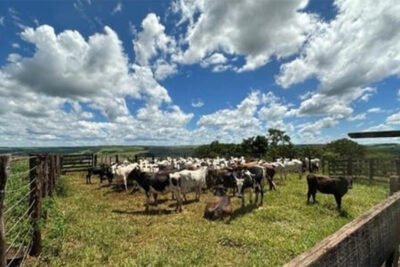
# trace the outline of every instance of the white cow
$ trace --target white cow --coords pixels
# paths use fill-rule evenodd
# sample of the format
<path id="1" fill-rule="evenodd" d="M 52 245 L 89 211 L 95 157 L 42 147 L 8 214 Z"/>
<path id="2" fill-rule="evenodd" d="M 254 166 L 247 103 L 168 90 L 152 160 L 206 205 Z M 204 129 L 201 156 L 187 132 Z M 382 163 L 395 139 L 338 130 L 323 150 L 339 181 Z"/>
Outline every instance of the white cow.
<path id="1" fill-rule="evenodd" d="M 118 184 L 121 180 L 122 181 L 125 187 L 125 190 L 128 191 L 127 182 L 127 178 L 128 176 L 134 168 L 138 167 L 138 164 L 136 163 L 124 163 L 126 164 L 118 165 L 113 165 L 112 170 Z"/>
<path id="2" fill-rule="evenodd" d="M 303 178 L 302 177 L 303 171 L 303 165 L 302 161 L 295 159 L 294 159 L 290 161 L 286 161 L 286 159 L 283 163 L 284 167 L 283 172 L 284 172 L 285 180 L 287 177 L 287 173 L 290 172 L 297 172 L 299 175 L 299 179 Z"/>
<path id="3" fill-rule="evenodd" d="M 203 166 L 196 170 L 184 170 L 174 173 L 170 174 L 170 177 L 177 178 L 179 181 L 179 186 L 180 190 L 175 190 L 175 192 L 181 193 L 183 197 L 184 200 L 187 201 L 186 197 L 186 193 L 190 192 L 195 191 L 196 195 L 195 199 L 198 201 L 200 200 L 200 195 L 202 188 L 206 187 L 206 176 L 208 172 L 208 168 L 204 166 Z M 181 196 L 176 196 L 179 197 Z"/>

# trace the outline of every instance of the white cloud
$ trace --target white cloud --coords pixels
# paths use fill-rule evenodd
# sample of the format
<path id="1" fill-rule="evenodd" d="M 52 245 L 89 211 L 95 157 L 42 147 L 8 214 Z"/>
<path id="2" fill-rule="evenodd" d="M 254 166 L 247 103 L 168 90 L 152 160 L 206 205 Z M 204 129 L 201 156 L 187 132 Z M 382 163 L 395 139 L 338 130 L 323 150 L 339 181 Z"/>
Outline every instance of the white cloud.
<path id="1" fill-rule="evenodd" d="M 118 2 L 116 6 L 114 8 L 111 14 L 114 15 L 117 13 L 122 11 L 122 7 L 123 7 L 121 2 Z"/>
<path id="2" fill-rule="evenodd" d="M 196 99 L 198 100 L 192 101 L 191 106 L 195 108 L 199 108 L 203 106 L 204 106 L 204 102 L 200 99 Z"/>
<path id="3" fill-rule="evenodd" d="M 311 138 L 313 138 L 308 140 L 308 143 L 313 143 L 312 139 L 317 137 L 321 135 L 321 130 L 325 128 L 330 128 L 334 126 L 338 123 L 338 120 L 334 118 L 330 117 L 326 117 L 324 118 L 319 120 L 315 122 L 309 122 L 302 124 L 301 124 L 296 128 L 299 128 L 299 133 L 302 134 L 304 139 Z"/>
<path id="4" fill-rule="evenodd" d="M 382 1 L 378 2 L 371 0 L 339 0 L 335 2 L 338 12 L 336 18 L 328 23 L 320 23 L 320 28 L 312 34 L 304 49 L 297 58 L 281 66 L 281 74 L 276 78 L 279 84 L 286 88 L 293 84 L 301 82 L 308 78 L 315 76 L 320 82 L 321 92 L 327 95 L 339 95 L 355 88 L 362 87 L 373 82 L 378 81 L 388 76 L 400 74 L 400 35 L 397 29 L 400 27 L 400 19 L 398 15 L 400 11 L 400 1 L 394 0 Z M 366 101 L 368 96 L 363 96 Z"/>
<path id="5" fill-rule="evenodd" d="M 4 18 L 5 20 L 4 16 L 1 16 L 0 19 L 0 26 L 4 26 Z"/>
<path id="6" fill-rule="evenodd" d="M 317 20 L 315 16 L 302 11 L 309 1 L 290 0 L 286 1 L 264 0 L 235 1 L 227 0 L 214 1 L 210 0 L 186 1 L 182 0 L 173 4 L 173 10 L 181 15 L 181 22 L 190 21 L 184 41 L 189 47 L 174 59 L 185 64 L 190 64 L 198 62 L 215 52 L 223 52 L 228 54 L 244 56 L 246 61 L 244 65 L 236 69 L 238 72 L 253 70 L 265 64 L 270 60 L 271 56 L 284 57 L 297 53 L 306 40 L 309 33 L 314 30 Z"/>
<path id="7" fill-rule="evenodd" d="M 397 95 L 399 102 L 400 100 L 400 89 L 398 89 Z"/>
<path id="8" fill-rule="evenodd" d="M 16 49 L 20 48 L 20 45 L 17 43 L 12 43 L 12 47 Z"/>
<path id="9" fill-rule="evenodd" d="M 380 113 L 384 111 L 379 107 L 374 107 L 369 109 L 366 111 L 369 113 Z"/>
<path id="10" fill-rule="evenodd" d="M 353 116 L 350 117 L 346 120 L 350 121 L 365 120 L 367 115 L 366 113 L 360 113 L 360 114 Z"/>
<path id="11" fill-rule="evenodd" d="M 153 72 L 149 66 L 130 65 L 117 34 L 109 27 L 104 27 L 104 33 L 96 33 L 85 40 L 78 31 L 67 30 L 57 34 L 51 26 L 44 25 L 35 29 L 27 28 L 21 34 L 22 39 L 33 44 L 35 48 L 33 57 L 26 57 L 16 54 L 9 55 L 9 63 L 0 69 L 0 99 L 7 99 L 0 107 L 0 123 L 1 145 L 68 145 L 91 144 L 117 144 L 135 141 L 143 144 L 166 143 L 175 142 L 176 138 L 183 142 L 188 142 L 190 135 L 186 129 L 186 124 L 192 119 L 193 114 L 184 112 L 177 106 L 173 104 L 167 90 L 155 80 Z M 137 107 L 137 112 L 131 112 L 128 107 L 127 100 L 136 105 L 137 98 L 144 100 L 144 107 Z M 105 122 L 93 121 L 95 112 L 103 114 L 106 118 Z M 72 107 L 71 111 L 65 111 L 63 107 L 69 103 Z"/>
<path id="12" fill-rule="evenodd" d="M 177 65 L 169 60 L 170 55 L 176 51 L 176 42 L 174 38 L 165 34 L 165 27 L 160 23 L 160 19 L 153 13 L 149 13 L 142 22 L 142 31 L 137 34 L 133 44 L 137 64 L 144 66 L 150 66 L 155 71 L 157 80 L 162 80 L 171 75 L 177 72 Z M 157 59 L 153 65 L 151 62 L 155 57 Z"/>
<path id="13" fill-rule="evenodd" d="M 400 112 L 396 112 L 398 113 L 395 113 L 391 115 L 386 119 L 386 123 L 392 125 L 400 125 Z"/>

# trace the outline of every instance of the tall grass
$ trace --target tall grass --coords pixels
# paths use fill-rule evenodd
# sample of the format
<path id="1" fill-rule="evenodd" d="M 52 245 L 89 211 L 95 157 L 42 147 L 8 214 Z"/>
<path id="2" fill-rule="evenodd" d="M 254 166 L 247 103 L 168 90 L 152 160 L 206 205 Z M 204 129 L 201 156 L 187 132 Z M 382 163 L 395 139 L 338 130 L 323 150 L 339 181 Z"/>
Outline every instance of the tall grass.
<path id="1" fill-rule="evenodd" d="M 68 188 L 63 196 L 56 197 L 49 212 L 44 234 L 44 252 L 32 265 L 65 266 L 233 266 L 276 266 L 281 265 L 300 253 L 311 247 L 382 200 L 387 196 L 387 185 L 355 184 L 353 189 L 343 198 L 343 212 L 337 212 L 334 197 L 318 194 L 316 205 L 306 205 L 306 182 L 292 176 L 286 181 L 278 183 L 278 191 L 266 193 L 263 207 L 247 206 L 241 210 L 239 200 L 233 199 L 234 211 L 232 217 L 224 220 L 211 222 L 202 218 L 205 202 L 215 198 L 210 194 L 202 194 L 200 202 L 192 202 L 193 195 L 189 194 L 189 203 L 184 206 L 184 211 L 179 214 L 173 212 L 175 202 L 170 200 L 170 193 L 160 197 L 162 203 L 157 207 L 152 207 L 149 214 L 144 213 L 144 198 L 142 193 L 128 194 L 100 184 L 86 185 L 82 174 L 72 174 L 60 179 Z"/>

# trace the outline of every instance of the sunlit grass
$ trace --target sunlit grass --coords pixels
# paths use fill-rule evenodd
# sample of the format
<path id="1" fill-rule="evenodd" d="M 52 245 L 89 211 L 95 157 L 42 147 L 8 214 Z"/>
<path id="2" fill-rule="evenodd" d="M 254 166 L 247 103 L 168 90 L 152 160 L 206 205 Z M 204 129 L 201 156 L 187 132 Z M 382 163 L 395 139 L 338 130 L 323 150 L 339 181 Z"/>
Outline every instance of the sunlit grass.
<path id="1" fill-rule="evenodd" d="M 355 184 L 352 190 L 343 198 L 343 213 L 337 212 L 334 197 L 317 194 L 318 203 L 314 205 L 306 205 L 307 186 L 304 177 L 301 181 L 293 176 L 283 183 L 278 183 L 278 191 L 267 192 L 264 201 L 264 206 L 258 208 L 249 205 L 244 209 L 240 209 L 240 200 L 234 199 L 234 213 L 231 219 L 210 222 L 202 218 L 205 202 L 214 198 L 211 194 L 203 194 L 200 202 L 191 202 L 185 205 L 183 213 L 177 214 L 173 212 L 175 202 L 171 200 L 171 194 L 166 194 L 160 197 L 162 203 L 157 207 L 152 206 L 150 215 L 144 214 L 144 197 L 142 192 L 131 194 L 115 191 L 109 187 L 102 187 L 98 184 L 86 185 L 82 174 L 71 174 L 62 178 L 63 188 L 67 187 L 62 197 L 56 197 L 54 205 L 50 210 L 44 234 L 44 250 L 41 257 L 32 264 L 38 265 L 59 266 L 63 265 L 72 266 L 172 266 L 214 265 L 219 266 L 272 266 L 281 265 L 312 246 L 379 202 L 387 196 L 387 185 L 371 185 Z M 188 200 L 192 199 L 193 195 L 189 193 Z"/>

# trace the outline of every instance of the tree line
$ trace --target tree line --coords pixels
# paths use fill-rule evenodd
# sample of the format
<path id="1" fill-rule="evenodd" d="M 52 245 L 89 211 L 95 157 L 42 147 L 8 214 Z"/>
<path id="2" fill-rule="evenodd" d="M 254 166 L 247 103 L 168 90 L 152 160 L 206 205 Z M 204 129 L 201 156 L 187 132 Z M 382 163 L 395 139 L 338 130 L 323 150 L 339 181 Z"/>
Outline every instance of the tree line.
<path id="1" fill-rule="evenodd" d="M 296 158 L 315 157 L 319 158 L 323 157 L 330 158 L 350 158 L 352 157 L 361 158 L 366 155 L 366 151 L 365 147 L 349 139 L 345 138 L 336 140 L 324 145 L 294 145 L 291 141 L 291 137 L 283 131 L 276 129 L 270 128 L 266 134 L 251 137 L 242 140 L 241 144 L 227 143 L 221 143 L 218 141 L 214 141 L 207 145 L 201 145 L 195 149 L 195 155 L 198 157 L 207 157 L 209 158 L 224 157 L 228 158 L 232 156 L 235 157 L 245 156 L 247 158 L 265 159 L 269 161 L 274 161 L 278 158 L 287 158 L 291 159 Z"/>

